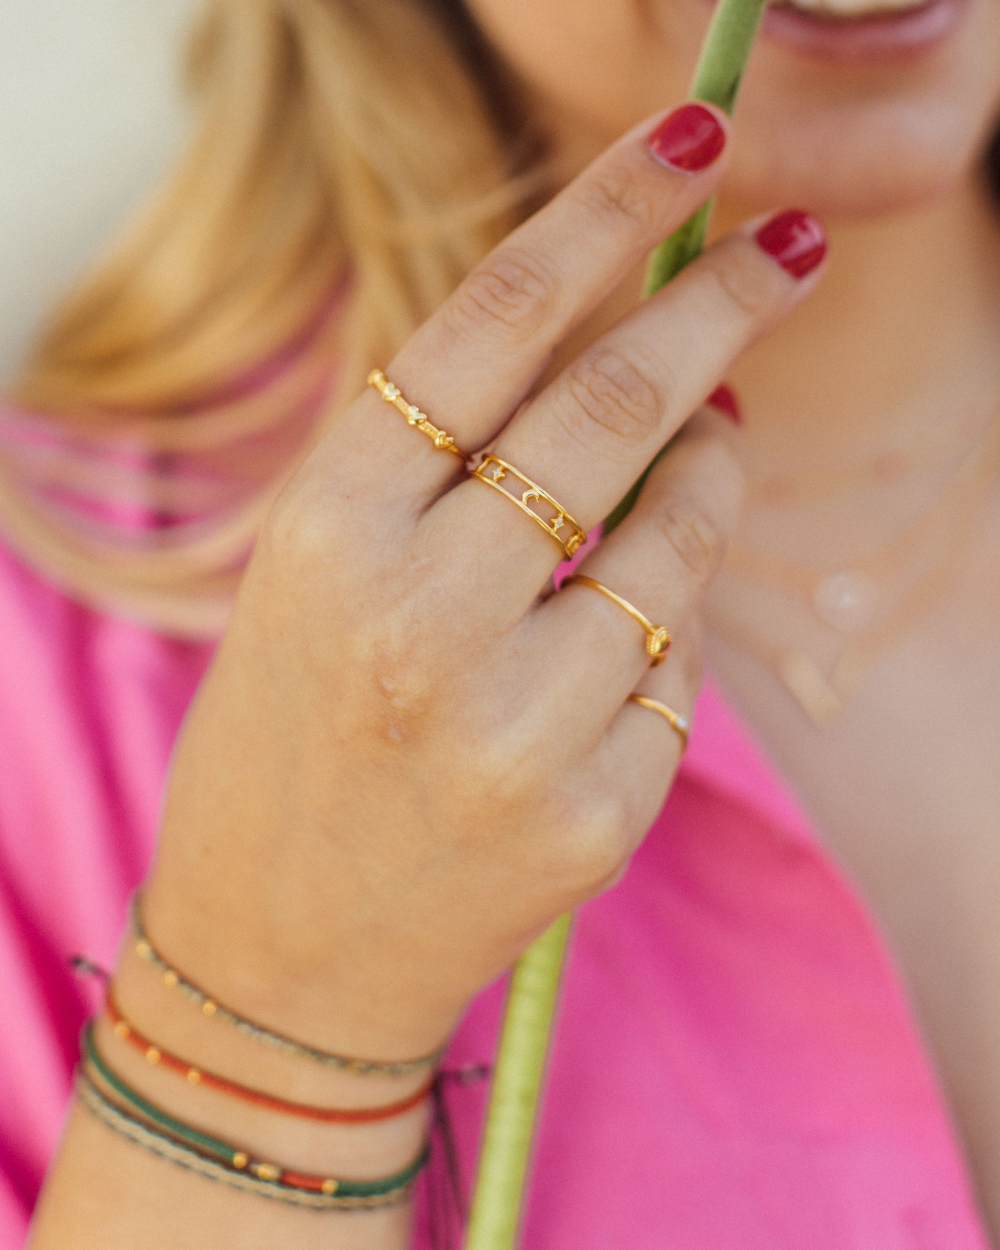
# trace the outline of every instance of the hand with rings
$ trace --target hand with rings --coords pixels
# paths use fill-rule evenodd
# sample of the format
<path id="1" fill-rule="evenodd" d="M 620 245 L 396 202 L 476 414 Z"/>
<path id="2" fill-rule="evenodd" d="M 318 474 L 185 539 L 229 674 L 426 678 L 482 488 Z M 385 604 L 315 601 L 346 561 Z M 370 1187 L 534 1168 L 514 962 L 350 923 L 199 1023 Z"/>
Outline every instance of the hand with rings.
<path id="1" fill-rule="evenodd" d="M 679 761 L 700 676 L 699 604 L 737 519 L 742 481 L 720 417 L 696 412 L 739 354 L 800 302 L 822 270 L 798 278 L 756 242 L 760 221 L 725 236 L 669 286 L 555 368 L 552 356 L 650 251 L 715 190 L 727 157 L 694 174 L 657 160 L 648 138 L 662 117 L 627 134 L 489 255 L 335 422 L 283 491 L 264 527 L 228 631 L 182 733 L 170 782 L 159 861 L 144 898 L 150 926 L 191 975 L 287 1033 L 329 1050 L 388 1058 L 425 1053 L 442 1043 L 470 996 L 501 972 L 553 918 L 614 882 L 660 809 Z M 635 511 L 578 567 L 583 579 L 547 595 L 552 573 L 619 501 L 661 447 L 677 434 L 675 445 L 651 475 Z M 462 458 L 486 448 L 478 473 Z"/>

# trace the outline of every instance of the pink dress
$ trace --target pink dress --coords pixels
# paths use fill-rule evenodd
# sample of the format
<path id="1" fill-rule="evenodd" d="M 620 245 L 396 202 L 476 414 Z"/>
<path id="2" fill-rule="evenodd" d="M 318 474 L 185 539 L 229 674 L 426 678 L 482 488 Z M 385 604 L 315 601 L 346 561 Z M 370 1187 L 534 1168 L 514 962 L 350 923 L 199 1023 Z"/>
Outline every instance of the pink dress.
<path id="1" fill-rule="evenodd" d="M 692 745 L 669 799 L 623 882 L 579 911 L 565 984 L 527 1213 L 523 1250 L 984 1250 L 986 1242 L 943 1098 L 887 948 L 857 896 L 820 845 L 792 798 L 711 687 L 698 701 Z M 124 926 L 127 900 L 150 864 L 165 769 L 178 725 L 211 653 L 208 646 L 179 643 L 71 602 L 0 545 L 0 1250 L 19 1247 L 66 1110 L 80 1024 L 94 1006 L 94 988 L 74 978 L 67 961 L 78 953 L 110 966 Z M 503 987 L 494 985 L 476 1000 L 453 1041 L 446 1066 L 459 1072 L 491 1059 Z M 485 1086 L 453 1078 L 445 1083 L 462 1183 L 470 1183 Z M 441 1244 L 440 1150 L 434 1173 L 421 1187 L 415 1239 L 418 1250 Z"/>

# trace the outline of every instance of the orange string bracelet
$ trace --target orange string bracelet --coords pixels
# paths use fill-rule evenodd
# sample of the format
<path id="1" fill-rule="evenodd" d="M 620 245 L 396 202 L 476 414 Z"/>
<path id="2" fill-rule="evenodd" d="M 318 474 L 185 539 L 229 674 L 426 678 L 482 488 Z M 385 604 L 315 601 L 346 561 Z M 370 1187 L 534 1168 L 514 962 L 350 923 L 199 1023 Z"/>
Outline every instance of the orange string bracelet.
<path id="1" fill-rule="evenodd" d="M 381 1121 L 404 1114 L 426 1100 L 433 1084 L 433 1078 L 409 1097 L 395 1103 L 374 1108 L 342 1109 L 320 1108 L 283 1099 L 242 1085 L 190 1063 L 172 1054 L 145 1037 L 122 1015 L 109 988 L 105 1000 L 105 1010 L 116 1036 L 143 1054 L 151 1065 L 163 1068 L 182 1076 L 192 1085 L 202 1085 L 234 1098 L 280 1113 L 327 1123 L 360 1124 Z"/>

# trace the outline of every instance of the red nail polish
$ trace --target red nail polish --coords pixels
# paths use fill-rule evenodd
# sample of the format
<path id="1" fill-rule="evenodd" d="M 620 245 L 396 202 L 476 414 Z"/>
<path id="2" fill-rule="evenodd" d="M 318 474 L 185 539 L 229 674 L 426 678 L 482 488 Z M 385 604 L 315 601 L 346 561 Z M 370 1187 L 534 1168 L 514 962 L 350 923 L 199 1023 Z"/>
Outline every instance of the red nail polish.
<path id="1" fill-rule="evenodd" d="M 738 400 L 729 385 L 722 383 L 708 397 L 705 402 L 708 406 L 712 407 L 730 419 L 735 425 L 740 426 L 743 420 Z"/>
<path id="2" fill-rule="evenodd" d="M 756 241 L 763 251 L 775 260 L 792 276 L 797 279 L 803 278 L 820 264 L 827 252 L 827 241 L 823 228 L 816 218 L 800 210 L 788 210 L 771 219 L 756 233 Z"/>
<path id="3" fill-rule="evenodd" d="M 662 121 L 647 140 L 650 151 L 657 160 L 673 168 L 686 172 L 697 172 L 710 166 L 721 153 L 726 143 L 725 130 L 713 113 L 699 103 L 689 103 L 678 108 Z"/>

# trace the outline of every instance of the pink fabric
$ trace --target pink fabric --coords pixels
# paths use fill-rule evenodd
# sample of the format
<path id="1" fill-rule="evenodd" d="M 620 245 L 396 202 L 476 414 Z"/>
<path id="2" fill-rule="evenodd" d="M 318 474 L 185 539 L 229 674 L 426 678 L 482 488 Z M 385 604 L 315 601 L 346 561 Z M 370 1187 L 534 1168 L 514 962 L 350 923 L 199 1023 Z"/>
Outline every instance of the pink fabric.
<path id="1" fill-rule="evenodd" d="M 666 806 L 621 885 L 581 909 L 573 941 L 527 1213 L 524 1250 L 783 1250 L 983 1250 L 986 1245 L 942 1099 L 889 957 L 868 915 L 813 836 L 798 807 L 715 693 L 708 689 L 698 704 L 691 750 Z M 207 647 L 176 643 L 72 603 L 0 549 L 0 1247 L 18 1247 L 64 1115 L 80 1025 L 94 995 L 71 976 L 66 959 L 79 952 L 110 964 L 124 923 L 127 897 L 149 867 L 164 771 L 181 718 L 210 654 Z M 473 1004 L 448 1053 L 449 1069 L 490 1061 L 502 994 L 495 985 Z M 484 1086 L 454 1081 L 448 1095 L 464 1182 L 471 1177 Z M 422 1187 L 414 1245 L 428 1250 L 441 1187 L 433 1178 Z"/>

